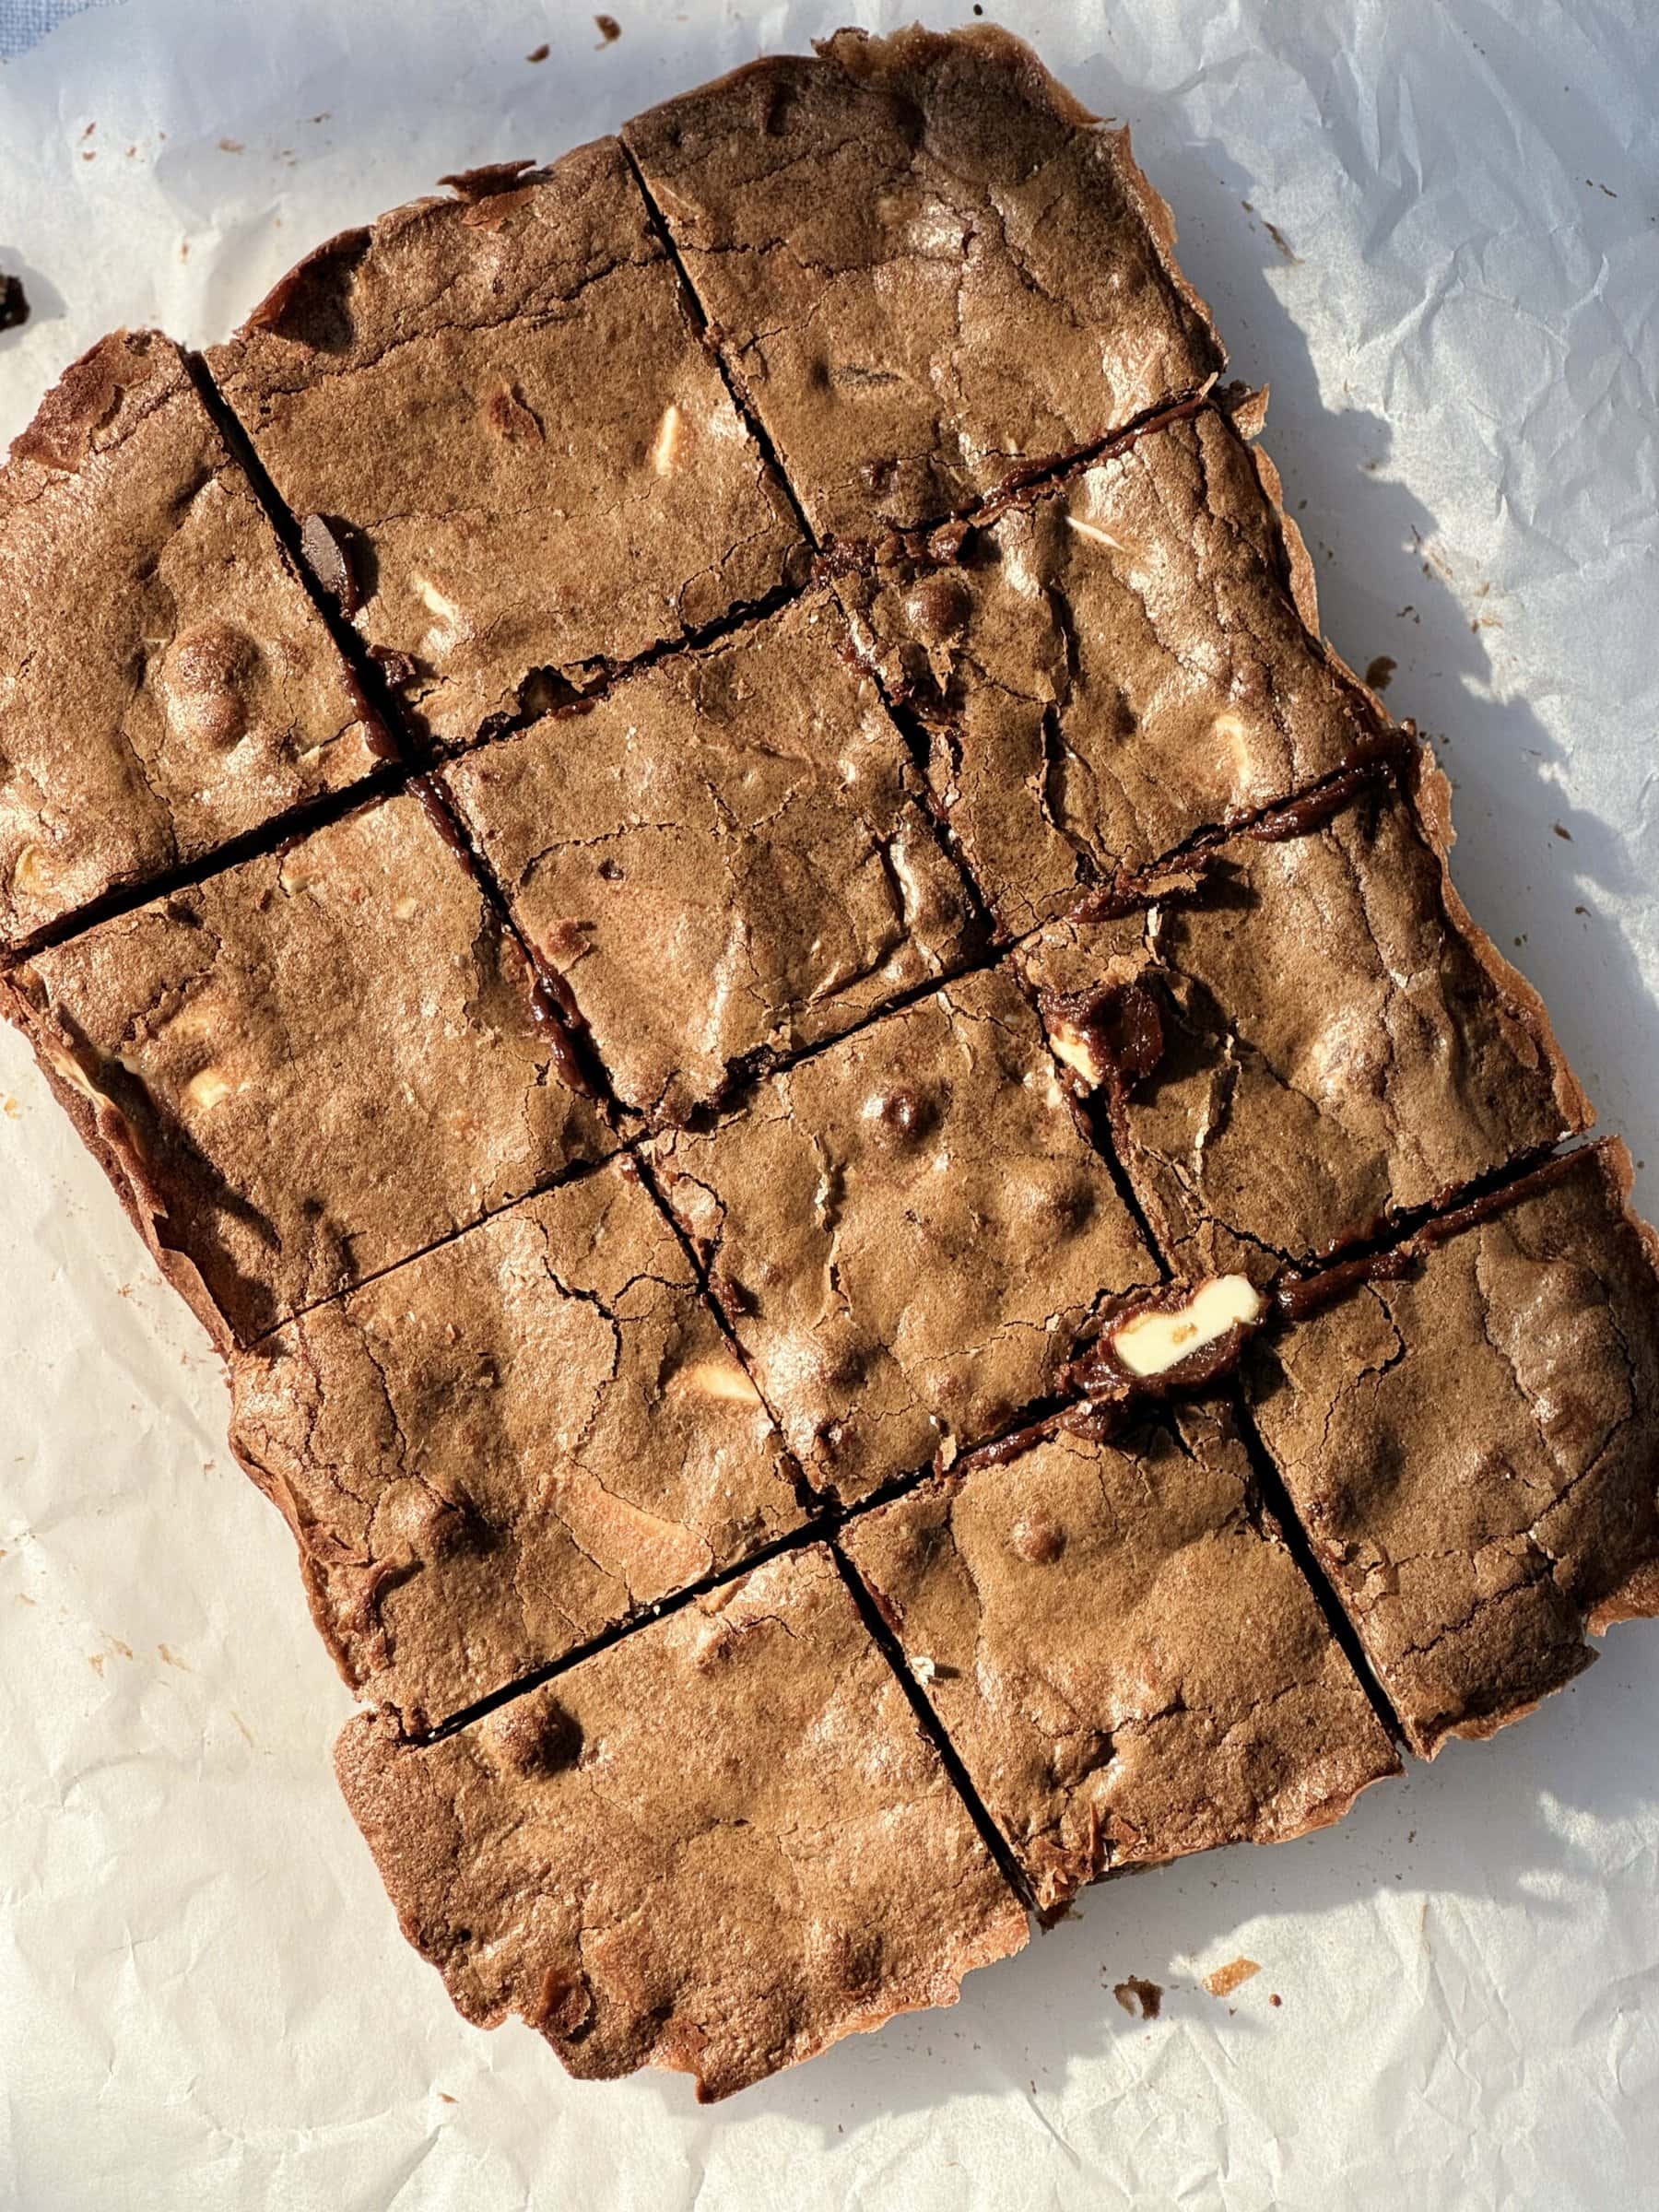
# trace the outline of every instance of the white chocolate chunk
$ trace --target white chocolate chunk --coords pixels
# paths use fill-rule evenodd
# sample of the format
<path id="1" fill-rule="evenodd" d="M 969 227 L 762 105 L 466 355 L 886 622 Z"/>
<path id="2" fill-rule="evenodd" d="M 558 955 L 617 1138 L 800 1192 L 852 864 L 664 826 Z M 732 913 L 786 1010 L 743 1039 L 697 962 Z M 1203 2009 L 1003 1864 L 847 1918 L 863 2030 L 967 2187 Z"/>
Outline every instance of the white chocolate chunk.
<path id="1" fill-rule="evenodd" d="M 183 1090 L 183 1101 L 192 1110 L 206 1112 L 220 1103 L 239 1088 L 222 1069 L 211 1065 L 203 1068 L 187 1082 Z"/>
<path id="2" fill-rule="evenodd" d="M 53 887 L 53 873 L 46 850 L 37 842 L 24 847 L 18 858 L 13 870 L 13 887 L 19 893 L 38 895 L 49 891 Z"/>
<path id="3" fill-rule="evenodd" d="M 97 1103 L 102 1102 L 104 1095 L 72 1053 L 53 1043 L 42 1041 L 40 1048 L 42 1056 L 60 1078 L 90 1101 Z"/>
<path id="4" fill-rule="evenodd" d="M 1182 1306 L 1170 1310 L 1141 1312 L 1110 1335 L 1109 1342 L 1115 1358 L 1134 1375 L 1147 1378 L 1163 1373 L 1226 1335 L 1232 1327 L 1256 1324 L 1263 1312 L 1263 1298 L 1247 1278 L 1236 1275 L 1214 1278 L 1201 1285 Z"/>
<path id="5" fill-rule="evenodd" d="M 735 1360 L 715 1359 L 698 1362 L 681 1371 L 675 1378 L 675 1386 L 716 1401 L 759 1406 L 761 1403 L 759 1392 L 746 1371 Z"/>
<path id="6" fill-rule="evenodd" d="M 1107 1069 L 1096 1052 L 1094 1041 L 1089 1033 L 1068 1022 L 1053 1020 L 1048 1027 L 1049 1041 L 1055 1055 L 1092 1088 L 1098 1087 L 1104 1077 Z"/>
<path id="7" fill-rule="evenodd" d="M 657 477 L 667 477 L 673 470 L 681 430 L 681 412 L 677 404 L 670 403 L 664 411 L 651 455 L 653 466 Z"/>
<path id="8" fill-rule="evenodd" d="M 424 642 L 430 651 L 440 653 L 452 650 L 466 632 L 467 626 L 461 607 L 429 579 L 414 572 L 410 579 L 411 587 L 436 619 L 425 633 Z"/>
<path id="9" fill-rule="evenodd" d="M 1127 550 L 1120 541 L 1100 526 L 1085 521 L 1067 512 L 1063 518 L 1069 528 L 1078 535 L 1114 551 L 1123 552 Z"/>

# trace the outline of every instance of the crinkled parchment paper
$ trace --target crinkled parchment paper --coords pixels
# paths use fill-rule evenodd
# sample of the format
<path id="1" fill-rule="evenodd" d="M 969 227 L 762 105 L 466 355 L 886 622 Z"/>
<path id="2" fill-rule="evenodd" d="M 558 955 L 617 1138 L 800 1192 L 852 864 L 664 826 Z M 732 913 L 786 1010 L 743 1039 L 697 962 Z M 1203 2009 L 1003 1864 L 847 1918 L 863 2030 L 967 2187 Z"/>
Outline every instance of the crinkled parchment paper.
<path id="1" fill-rule="evenodd" d="M 403 1939 L 331 1779 L 327 1747 L 348 1702 L 306 1619 L 286 1530 L 228 1460 L 222 1383 L 197 1326 L 159 1287 L 109 1193 L 9 1035 L 0 1065 L 0 2202 L 27 2211 L 565 2206 L 1239 2207 L 1636 2206 L 1659 2186 L 1659 1630 L 1618 1630 L 1599 1665 L 1533 1721 L 1371 1794 L 1336 1830 L 1274 1852 L 1237 1851 L 1105 1887 L 1019 1959 L 972 1977 L 958 2010 L 904 2020 L 708 2113 L 679 2077 L 576 2087 L 528 2030 L 471 2030 Z M 1659 72 L 1643 2 L 1128 0 L 1020 8 L 1017 24 L 1095 109 L 1127 117 L 1243 376 L 1273 384 L 1268 436 L 1318 565 L 1330 634 L 1357 666 L 1388 656 L 1391 702 L 1432 734 L 1459 788 L 1459 877 L 1475 911 L 1537 982 L 1606 1120 L 1653 1163 L 1641 1187 L 1659 1205 L 1659 599 L 1653 557 L 1659 495 Z M 846 15 L 888 26 L 892 7 L 616 3 L 621 38 L 606 43 L 590 13 L 529 0 L 126 0 L 79 14 L 0 72 L 0 267 L 22 269 L 35 319 L 0 342 L 0 433 L 19 429 L 49 379 L 110 324 L 157 320 L 190 342 L 220 336 L 301 251 L 456 169 L 512 154 L 548 155 L 763 49 L 797 47 Z M 1133 1976 L 1161 1986 L 1161 2016 L 1144 2021 L 1112 1994 Z M 1202 1980 L 1242 1955 L 1262 1970 L 1220 1998 Z"/>

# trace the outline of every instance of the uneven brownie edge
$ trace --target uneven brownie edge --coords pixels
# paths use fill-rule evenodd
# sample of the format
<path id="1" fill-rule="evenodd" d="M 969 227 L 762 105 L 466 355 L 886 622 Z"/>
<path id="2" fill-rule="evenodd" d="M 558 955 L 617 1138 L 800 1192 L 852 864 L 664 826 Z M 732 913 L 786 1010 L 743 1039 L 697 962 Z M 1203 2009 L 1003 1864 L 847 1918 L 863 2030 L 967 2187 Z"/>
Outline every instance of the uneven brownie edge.
<path id="1" fill-rule="evenodd" d="M 766 1566 L 713 1597 L 653 1625 L 460 1734 L 420 1749 L 402 1744 L 383 1715 L 351 1722 L 336 1745 L 336 1772 L 411 1941 L 441 1972 L 463 2015 L 487 2027 L 515 2012 L 544 2034 L 573 2076 L 606 2079 L 651 2065 L 694 2074 L 700 2101 L 722 2098 L 903 2010 L 954 2002 L 965 1972 L 1022 1948 L 1029 1925 L 824 1547 Z"/>
<path id="2" fill-rule="evenodd" d="M 1622 1141 L 1608 1139 L 1561 1159 L 1418 1230 L 1406 1241 L 1296 1287 L 1302 1316 L 1252 1349 L 1244 1366 L 1255 1425 L 1414 1749 L 1431 1758 L 1451 1735 L 1481 1738 L 1524 1715 L 1596 1656 L 1586 1641 L 1617 1621 L 1659 1611 L 1659 1238 L 1629 1209 L 1632 1166 Z"/>
<path id="3" fill-rule="evenodd" d="M 564 1080 L 568 1047 L 505 921 L 413 791 L 360 808 L 288 847 L 122 916 L 0 974 L 0 995 L 169 1278 L 184 1293 L 221 1349 L 252 1342 L 272 1325 L 429 1245 L 503 1203 L 617 1148 L 601 1110 Z"/>

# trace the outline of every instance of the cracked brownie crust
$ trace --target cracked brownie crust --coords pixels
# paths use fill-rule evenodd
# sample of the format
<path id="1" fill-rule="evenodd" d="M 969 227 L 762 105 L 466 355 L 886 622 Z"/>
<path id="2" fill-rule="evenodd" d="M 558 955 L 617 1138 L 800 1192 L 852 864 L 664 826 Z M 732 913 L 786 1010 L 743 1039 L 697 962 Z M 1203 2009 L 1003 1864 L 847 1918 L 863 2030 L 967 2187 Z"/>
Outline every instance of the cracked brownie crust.
<path id="1" fill-rule="evenodd" d="M 847 1500 L 1006 1428 L 1025 1406 L 1051 1393 L 1090 1313 L 1110 1296 L 1156 1282 L 1158 1272 L 1100 1158 L 1080 1130 L 1030 1006 L 1006 975 L 987 971 L 945 987 L 764 1082 L 745 1112 L 711 1132 L 665 1135 L 650 1150 L 667 1199 L 701 1253 L 759 1389 L 814 1485 Z"/>
<path id="2" fill-rule="evenodd" d="M 1016 1455 L 986 1454 L 847 1524 L 841 1543 L 895 1634 L 912 1671 L 1048 1915 L 1101 1874 L 1239 1841 L 1274 1842 L 1335 1821 L 1368 1783 L 1400 1771 L 1391 1744 L 1277 1532 L 1256 1501 L 1244 1453 L 1224 1415 L 1187 1406 L 1175 1426 L 1144 1427 L 1106 1441 L 1088 1418 L 1066 1415 Z"/>
<path id="3" fill-rule="evenodd" d="M 14 945 L 120 888 L 143 882 L 369 773 L 390 747 L 240 468 L 229 456 L 174 344 L 155 332 L 114 333 L 65 373 L 0 472 L 0 941 Z"/>
<path id="4" fill-rule="evenodd" d="M 698 1287 L 681 1243 L 626 1159 L 519 1206 L 288 1325 L 232 1361 L 232 1447 L 293 1527 L 314 1616 L 347 1681 L 418 1733 L 774 1539 L 803 1520 L 782 1445 Z"/>
<path id="5" fill-rule="evenodd" d="M 1066 912 L 1084 893 L 1173 851 L 1198 831 L 1250 815 L 1362 759 L 1387 742 L 1386 724 L 1360 688 L 1320 643 L 1311 568 L 1295 530 L 1279 507 L 1277 475 L 1218 409 L 1151 431 L 1051 491 L 1023 496 L 982 526 L 890 556 L 837 580 L 860 641 L 892 695 L 908 700 L 930 736 L 929 779 L 970 869 L 1004 932 L 1015 935 Z"/>
<path id="6" fill-rule="evenodd" d="M 598 1110 L 562 1081 L 563 1054 L 539 1007 L 527 962 L 464 864 L 412 794 L 361 809 L 312 836 L 91 930 L 16 969 L 0 984 L 7 1010 L 29 1036 L 46 1077 L 101 1160 L 161 1266 L 222 1346 L 248 1342 L 292 1313 L 395 1263 L 612 1144 Z"/>
<path id="7" fill-rule="evenodd" d="M 652 1118 L 677 1121 L 720 1096 L 735 1074 L 833 1036 L 897 994 L 938 975 L 972 950 L 962 884 L 922 807 L 907 749 L 871 682 L 852 666 L 845 627 L 830 594 L 818 591 L 715 647 L 675 657 L 622 682 L 578 718 L 557 714 L 449 768 L 446 783 L 540 959 L 561 975 L 619 1099 Z"/>
<path id="8" fill-rule="evenodd" d="M 636 118 L 622 134 L 667 227 L 736 384 L 767 432 L 818 537 L 858 539 L 947 516 L 1011 479 L 1095 445 L 1142 414 L 1207 389 L 1225 358 L 1207 317 L 1172 263 L 1173 222 L 1131 159 L 1127 132 L 1103 128 L 1057 84 L 1021 41 L 988 26 L 945 37 L 913 27 L 884 40 L 849 29 L 819 43 L 817 58 L 769 58 Z"/>
<path id="9" fill-rule="evenodd" d="M 491 720 L 514 714 L 548 670 L 579 683 L 762 596 L 787 577 L 799 539 L 787 503 L 690 322 L 678 282 L 618 142 L 606 138 L 573 152 L 544 172 L 517 164 L 453 180 L 457 196 L 418 201 L 321 248 L 280 283 L 232 343 L 209 354 L 212 369 L 286 503 L 299 515 L 324 517 L 338 550 L 328 560 L 366 643 L 387 658 L 406 706 L 443 743 L 469 743 Z"/>
<path id="10" fill-rule="evenodd" d="M 316 1623 L 368 1713 L 340 1737 L 338 1773 L 409 1934 L 474 2021 L 521 2014 L 580 2076 L 677 2067 L 716 2098 L 957 1986 L 1097 1877 L 1217 1845 L 1318 1829 L 1397 1766 L 1384 1693 L 1416 1749 L 1495 1729 L 1587 1664 L 1586 1634 L 1659 1606 L 1659 1239 L 1631 1218 L 1622 1146 L 1535 1164 L 1591 1116 L 1535 996 L 1469 919 L 1450 882 L 1447 784 L 1320 638 L 1311 565 L 1256 436 L 1265 394 L 1212 391 L 1224 357 L 1123 132 L 1101 128 L 1003 30 L 839 35 L 694 91 L 545 169 L 502 162 L 314 252 L 206 365 L 154 334 L 116 334 L 70 370 L 0 473 L 0 1004 L 231 1370 L 235 1452 L 292 1526 Z"/>
<path id="11" fill-rule="evenodd" d="M 720 2098 L 905 2009 L 953 2002 L 965 1971 L 1022 1948 L 1028 1925 L 824 1548 L 818 1546 L 771 1564 L 639 1633 L 459 1734 L 421 1750 L 402 1746 L 383 1718 L 349 1724 L 335 1750 L 339 1778 L 411 1939 L 441 1971 L 460 2010 L 483 2026 L 517 2012 L 543 2033 L 573 2075 L 608 2078 L 649 2065 L 693 2073 L 700 2100 Z"/>
<path id="12" fill-rule="evenodd" d="M 1631 1161 L 1616 1139 L 1540 1171 L 1448 1238 L 1425 1238 L 1400 1280 L 1367 1269 L 1329 1305 L 1249 1356 L 1256 1423 L 1415 1749 L 1430 1756 L 1449 1734 L 1482 1737 L 1520 1716 L 1593 1660 L 1583 1634 L 1659 1608 L 1659 1238 L 1629 1212 Z"/>
<path id="13" fill-rule="evenodd" d="M 1419 761 L 1398 786 L 1387 777 L 1228 841 L 1141 911 L 1104 921 L 1058 924 L 1023 947 L 1020 963 L 1071 1063 L 1103 1084 L 1124 1164 L 1164 1254 L 1182 1277 L 1241 1271 L 1263 1283 L 1284 1266 L 1370 1235 L 1394 1216 L 1442 1203 L 1469 1182 L 1587 1126 L 1592 1110 L 1558 1048 L 1541 1001 L 1471 921 L 1450 882 L 1448 786 L 1439 771 Z"/>

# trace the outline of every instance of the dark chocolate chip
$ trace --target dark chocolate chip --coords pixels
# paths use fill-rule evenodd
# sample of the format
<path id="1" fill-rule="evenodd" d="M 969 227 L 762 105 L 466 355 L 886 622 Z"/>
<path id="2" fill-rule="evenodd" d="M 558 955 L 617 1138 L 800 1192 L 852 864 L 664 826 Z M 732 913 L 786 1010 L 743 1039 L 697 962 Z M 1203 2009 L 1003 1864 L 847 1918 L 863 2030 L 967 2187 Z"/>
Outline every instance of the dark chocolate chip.
<path id="1" fill-rule="evenodd" d="M 303 519 L 300 536 L 301 551 L 313 575 L 337 602 L 343 614 L 349 619 L 362 604 L 344 531 L 324 515 L 311 514 Z"/>
<path id="2" fill-rule="evenodd" d="M 971 609 L 971 598 L 966 581 L 957 572 L 936 571 L 920 578 L 905 599 L 905 613 L 917 634 L 924 642 L 938 643 L 958 635 L 965 628 Z"/>

